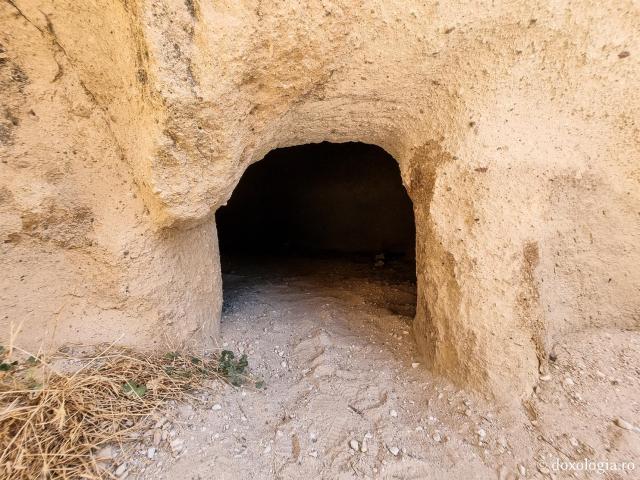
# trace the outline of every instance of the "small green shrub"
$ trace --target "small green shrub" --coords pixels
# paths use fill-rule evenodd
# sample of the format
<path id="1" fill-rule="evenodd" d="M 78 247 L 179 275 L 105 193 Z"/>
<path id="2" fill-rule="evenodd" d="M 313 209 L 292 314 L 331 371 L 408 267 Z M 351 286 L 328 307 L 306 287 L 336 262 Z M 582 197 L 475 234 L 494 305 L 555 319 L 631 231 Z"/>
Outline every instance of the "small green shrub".
<path id="1" fill-rule="evenodd" d="M 132 381 L 127 381 L 123 386 L 123 390 L 125 394 L 130 395 L 134 395 L 140 398 L 144 397 L 147 391 L 147 387 Z"/>
<path id="2" fill-rule="evenodd" d="M 243 354 L 240 358 L 236 360 L 234 353 L 228 350 L 223 350 L 219 359 L 219 365 L 218 369 L 229 381 L 233 386 L 240 386 L 246 381 L 245 370 L 248 366 L 248 360 L 246 354 Z"/>

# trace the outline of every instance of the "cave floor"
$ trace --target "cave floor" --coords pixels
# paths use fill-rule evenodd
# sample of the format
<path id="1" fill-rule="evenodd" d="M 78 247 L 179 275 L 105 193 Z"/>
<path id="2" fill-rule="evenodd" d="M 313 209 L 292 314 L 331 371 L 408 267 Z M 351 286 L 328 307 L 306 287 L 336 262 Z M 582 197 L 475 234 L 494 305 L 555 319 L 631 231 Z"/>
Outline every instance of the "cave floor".
<path id="1" fill-rule="evenodd" d="M 573 478 L 570 473 L 553 471 L 553 462 L 586 459 L 638 462 L 640 433 L 621 428 L 612 421 L 618 416 L 638 425 L 640 392 L 637 361 L 640 356 L 640 334 L 611 330 L 574 335 L 555 348 L 559 354 L 548 380 L 540 383 L 536 396 L 515 408 L 501 410 L 470 392 L 463 391 L 425 368 L 418 355 L 411 332 L 416 290 L 407 266 L 394 261 L 377 268 L 369 261 L 272 259 L 258 263 L 250 259 L 224 271 L 225 303 L 222 322 L 222 349 L 247 354 L 253 379 L 265 381 L 265 388 L 256 389 L 252 383 L 239 388 L 214 383 L 188 403 L 170 406 L 163 419 L 166 441 L 151 447 L 152 431 L 129 455 L 127 475 L 148 479 L 288 479 L 311 478 L 483 479 L 550 478 Z M 575 478 L 593 478 L 578 471 Z"/>

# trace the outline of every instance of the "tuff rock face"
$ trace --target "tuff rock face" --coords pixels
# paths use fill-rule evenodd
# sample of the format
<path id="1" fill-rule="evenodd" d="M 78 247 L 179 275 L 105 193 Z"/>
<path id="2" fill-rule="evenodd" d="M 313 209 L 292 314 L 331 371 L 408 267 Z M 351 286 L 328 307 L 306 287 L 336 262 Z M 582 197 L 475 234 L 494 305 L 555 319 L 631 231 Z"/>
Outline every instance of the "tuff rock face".
<path id="1" fill-rule="evenodd" d="M 211 347 L 217 337 L 222 295 L 214 211 L 227 201 L 244 170 L 274 148 L 321 141 L 358 141 L 381 146 L 397 160 L 414 207 L 417 232 L 418 311 L 413 331 L 429 365 L 458 382 L 500 398 L 527 395 L 555 340 L 565 332 L 612 325 L 638 329 L 640 317 L 640 11 L 633 1 L 422 2 L 403 0 L 264 1 L 144 0 L 43 1 L 10 0 L 0 4 L 0 271 L 0 337 L 5 343 L 16 335 L 27 348 L 51 348 L 66 342 L 116 342 L 147 348 L 166 343 L 197 349 Z"/>

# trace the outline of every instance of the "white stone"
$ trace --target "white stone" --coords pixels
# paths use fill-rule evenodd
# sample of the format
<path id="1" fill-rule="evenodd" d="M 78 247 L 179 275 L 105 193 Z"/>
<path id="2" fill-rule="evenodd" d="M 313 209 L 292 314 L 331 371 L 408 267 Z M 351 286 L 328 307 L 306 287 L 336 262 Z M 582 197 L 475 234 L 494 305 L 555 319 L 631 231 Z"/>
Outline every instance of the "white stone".
<path id="1" fill-rule="evenodd" d="M 398 447 L 393 446 L 389 447 L 389 446 L 387 447 L 389 451 L 392 455 L 396 456 L 399 454 L 400 450 Z"/>
<path id="2" fill-rule="evenodd" d="M 362 442 L 360 447 L 360 451 L 363 453 L 365 453 L 368 451 L 368 447 L 366 437 L 365 437 Z"/>
<path id="3" fill-rule="evenodd" d="M 180 439 L 181 438 L 176 438 L 170 442 L 170 446 L 173 452 L 177 452 L 181 451 L 184 445 L 184 440 Z"/>
<path id="4" fill-rule="evenodd" d="M 108 446 L 103 447 L 95 453 L 96 458 L 100 459 L 107 460 L 111 459 L 115 457 L 115 451 L 113 447 L 108 445 Z"/>
<path id="5" fill-rule="evenodd" d="M 640 429 L 629 422 L 619 417 L 618 417 L 614 419 L 614 423 L 619 427 L 626 430 L 640 432 Z"/>

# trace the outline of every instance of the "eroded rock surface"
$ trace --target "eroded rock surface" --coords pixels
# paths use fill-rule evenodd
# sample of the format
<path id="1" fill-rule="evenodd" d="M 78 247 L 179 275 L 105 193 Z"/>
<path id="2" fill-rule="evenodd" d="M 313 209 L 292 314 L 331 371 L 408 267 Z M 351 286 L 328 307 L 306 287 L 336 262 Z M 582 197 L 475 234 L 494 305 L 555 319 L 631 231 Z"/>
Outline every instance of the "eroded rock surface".
<path id="1" fill-rule="evenodd" d="M 383 146 L 398 162 L 415 210 L 417 234 L 418 310 L 414 325 L 415 337 L 429 365 L 455 381 L 502 397 L 527 395 L 545 364 L 550 345 L 564 333 L 605 326 L 637 328 L 640 320 L 640 190 L 638 113 L 640 109 L 640 13 L 633 1 L 583 2 L 410 2 L 404 1 L 243 2 L 93 1 L 12 1 L 0 4 L 0 213 L 1 257 L 0 324 L 3 340 L 22 326 L 22 343 L 32 349 L 74 341 L 112 341 L 146 347 L 167 342 L 208 349 L 217 336 L 222 296 L 214 213 L 228 198 L 246 167 L 277 147 L 322 141 L 359 141 Z"/>

